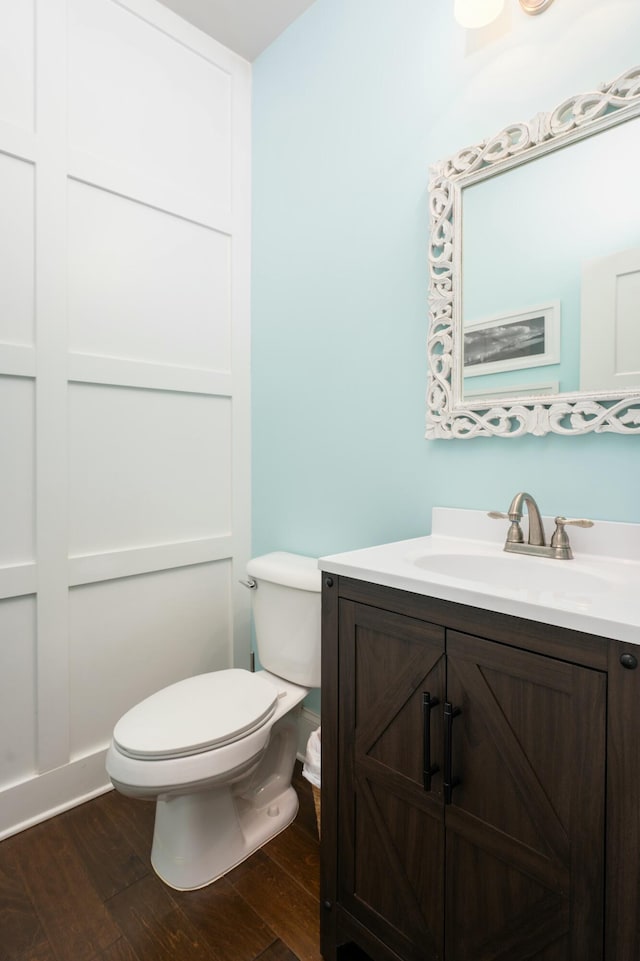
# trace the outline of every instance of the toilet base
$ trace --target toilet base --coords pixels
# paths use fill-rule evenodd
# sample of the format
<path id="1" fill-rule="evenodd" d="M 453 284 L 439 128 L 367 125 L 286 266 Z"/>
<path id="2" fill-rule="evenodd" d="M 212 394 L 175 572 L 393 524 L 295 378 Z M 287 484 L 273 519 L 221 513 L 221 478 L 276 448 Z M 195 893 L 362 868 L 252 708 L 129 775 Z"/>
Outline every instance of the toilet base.
<path id="1" fill-rule="evenodd" d="M 298 797 L 291 783 L 297 748 L 297 728 L 290 716 L 285 716 L 273 726 L 269 743 L 265 752 L 252 771 L 232 783 L 216 784 L 188 794 L 169 794 L 158 797 L 151 860 L 154 870 L 167 885 L 178 890 L 195 890 L 214 882 L 243 861 L 293 822 L 298 810 Z"/>

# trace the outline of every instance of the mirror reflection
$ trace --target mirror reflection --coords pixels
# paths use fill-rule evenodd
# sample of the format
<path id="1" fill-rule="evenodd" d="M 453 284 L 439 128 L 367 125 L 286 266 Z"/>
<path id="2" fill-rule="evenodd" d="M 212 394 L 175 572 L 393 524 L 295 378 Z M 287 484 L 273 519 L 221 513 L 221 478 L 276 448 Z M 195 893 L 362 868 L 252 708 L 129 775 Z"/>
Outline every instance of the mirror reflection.
<path id="1" fill-rule="evenodd" d="M 613 392 L 640 390 L 640 179 L 636 173 L 640 151 L 640 118 L 634 118 L 465 187 L 461 192 L 462 256 L 461 262 L 463 335 L 460 339 L 463 399 L 534 397 L 584 391 Z"/>

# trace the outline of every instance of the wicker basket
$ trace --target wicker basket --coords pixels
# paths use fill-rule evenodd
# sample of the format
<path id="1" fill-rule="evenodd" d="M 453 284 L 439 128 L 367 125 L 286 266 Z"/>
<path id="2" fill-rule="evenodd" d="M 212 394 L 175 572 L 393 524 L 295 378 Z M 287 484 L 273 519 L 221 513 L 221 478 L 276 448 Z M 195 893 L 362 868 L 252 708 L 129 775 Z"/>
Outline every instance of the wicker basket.
<path id="1" fill-rule="evenodd" d="M 321 789 L 311 784 L 312 789 L 316 818 L 319 839 L 321 836 Z"/>

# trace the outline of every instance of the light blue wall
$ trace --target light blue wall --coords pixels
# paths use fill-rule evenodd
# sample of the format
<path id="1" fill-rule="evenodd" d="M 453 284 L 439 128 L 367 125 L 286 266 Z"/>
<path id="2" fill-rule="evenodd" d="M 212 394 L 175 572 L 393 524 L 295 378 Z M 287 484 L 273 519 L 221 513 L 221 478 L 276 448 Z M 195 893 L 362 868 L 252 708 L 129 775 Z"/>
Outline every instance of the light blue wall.
<path id="1" fill-rule="evenodd" d="M 528 17 L 510 0 L 501 22 L 484 31 L 466 35 L 453 21 L 453 0 L 318 0 L 255 62 L 253 78 L 253 552 L 283 549 L 317 555 L 428 533 L 433 505 L 505 510 L 513 494 L 524 487 L 536 496 L 543 512 L 640 522 L 640 438 L 611 436 L 495 438 L 427 442 L 424 438 L 427 309 L 428 165 L 494 133 L 511 121 L 523 120 L 640 62 L 640 3 L 636 0 L 559 0 L 541 17 Z"/>

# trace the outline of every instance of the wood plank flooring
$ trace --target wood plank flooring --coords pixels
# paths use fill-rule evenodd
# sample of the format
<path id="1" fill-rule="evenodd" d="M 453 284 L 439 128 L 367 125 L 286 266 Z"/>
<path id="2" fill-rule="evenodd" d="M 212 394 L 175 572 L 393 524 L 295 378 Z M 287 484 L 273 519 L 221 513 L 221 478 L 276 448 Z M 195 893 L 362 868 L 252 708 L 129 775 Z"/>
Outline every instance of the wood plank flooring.
<path id="1" fill-rule="evenodd" d="M 0 961 L 319 961 L 319 847 L 311 787 L 302 777 L 299 763 L 293 780 L 301 802 L 297 818 L 289 828 L 218 882 L 195 892 L 177 892 L 164 885 L 154 873 L 149 862 L 154 814 L 153 803 L 133 800 L 111 792 L 0 842 Z"/>

